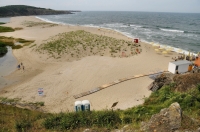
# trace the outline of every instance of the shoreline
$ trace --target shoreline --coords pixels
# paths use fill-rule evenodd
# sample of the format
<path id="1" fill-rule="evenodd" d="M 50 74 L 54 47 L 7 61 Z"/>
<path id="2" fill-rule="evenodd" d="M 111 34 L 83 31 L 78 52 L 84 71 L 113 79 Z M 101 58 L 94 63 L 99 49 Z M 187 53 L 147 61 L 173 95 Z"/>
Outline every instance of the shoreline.
<path id="1" fill-rule="evenodd" d="M 158 43 L 150 42 L 142 39 L 141 42 L 145 42 L 144 43 L 152 45 L 151 43 L 158 44 L 159 44 L 161 48 L 165 47 L 169 48 L 173 48 L 172 52 L 173 50 L 174 52 L 183 54 L 188 55 L 189 53 L 194 55 L 197 56 L 197 53 L 192 52 L 179 48 L 168 45 L 166 45 Z M 138 37 L 134 37 L 126 34 L 131 34 L 129 33 L 120 31 L 116 29 L 109 28 L 97 26 L 82 25 L 78 25 L 79 26 L 87 27 L 91 28 L 95 28 L 100 29 L 98 28 L 103 29 L 113 31 L 121 34 L 131 39 L 137 38 Z M 76 25 L 63 23 L 64 22 L 55 22 L 44 18 L 38 17 L 40 16 L 36 16 L 34 17 L 45 22 L 57 24 L 63 25 L 76 26 L 78 26 Z M 181 50 L 181 52 L 177 52 L 179 51 Z"/>
<path id="2" fill-rule="evenodd" d="M 17 58 L 18 62 L 22 62 L 25 66 L 25 71 L 18 70 L 8 76 L 9 79 L 18 78 L 19 80 L 16 85 L 10 85 L 0 91 L 0 97 L 15 98 L 19 98 L 23 101 L 28 102 L 45 102 L 44 110 L 50 112 L 73 111 L 75 99 L 72 96 L 101 85 L 118 79 L 149 72 L 161 70 L 166 70 L 171 57 L 178 56 L 175 52 L 167 56 L 155 52 L 152 46 L 143 42 L 140 42 L 142 50 L 141 54 L 135 55 L 134 56 L 121 58 L 117 57 L 111 57 L 108 55 L 103 56 L 95 55 L 83 57 L 69 62 L 65 56 L 58 60 L 52 58 L 48 59 L 47 55 L 36 52 L 34 48 L 26 47 L 13 51 L 14 56 Z M 97 93 L 80 98 L 79 100 L 88 99 L 91 103 L 91 109 L 94 110 L 108 109 L 113 103 L 117 101 L 119 102 L 116 109 L 126 109 L 143 103 L 144 97 L 148 97 L 151 93 L 147 88 L 152 81 L 149 77 L 145 77 L 134 80 L 131 80 L 108 88 Z M 60 33 L 73 31 L 82 30 L 98 35 L 102 35 L 104 33 L 96 28 L 77 26 L 68 26 L 60 25 L 52 27 L 39 26 L 27 27 L 22 23 L 26 21 L 42 22 L 33 16 L 31 17 L 18 17 L 12 18 L 10 23 L 6 26 L 17 27 L 23 27 L 23 30 L 7 33 L 0 34 L 1 35 L 10 36 L 27 39 L 31 37 L 36 39 L 34 43 L 38 46 L 42 44 L 46 40 Z M 126 41 L 130 41 L 130 38 L 121 34 L 114 34 L 109 32 L 104 35 L 118 39 L 122 39 Z M 44 88 L 44 92 L 45 96 L 38 96 L 37 92 L 38 88 Z"/>

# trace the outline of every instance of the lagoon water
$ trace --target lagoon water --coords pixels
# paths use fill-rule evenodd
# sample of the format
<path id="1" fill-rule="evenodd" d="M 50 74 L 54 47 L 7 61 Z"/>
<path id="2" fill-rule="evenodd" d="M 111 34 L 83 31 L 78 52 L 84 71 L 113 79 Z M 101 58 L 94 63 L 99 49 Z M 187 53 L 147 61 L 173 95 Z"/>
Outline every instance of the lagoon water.
<path id="1" fill-rule="evenodd" d="M 139 38 L 144 41 L 149 42 L 153 42 L 178 48 L 196 53 L 200 51 L 200 14 L 182 13 L 161 13 L 139 12 L 113 12 L 111 11 L 107 12 L 89 11 L 66 15 L 52 15 L 38 16 L 36 17 L 49 22 L 51 22 L 63 24 L 80 25 L 94 27 L 99 27 L 112 29 L 121 32 L 126 35 L 133 38 Z"/>
<path id="2" fill-rule="evenodd" d="M 17 62 L 16 58 L 13 56 L 12 52 L 12 48 L 8 47 L 8 51 L 6 55 L 0 58 L 0 89 L 4 87 L 4 86 L 9 83 L 11 82 L 3 77 L 6 76 L 15 71 L 16 70 Z"/>

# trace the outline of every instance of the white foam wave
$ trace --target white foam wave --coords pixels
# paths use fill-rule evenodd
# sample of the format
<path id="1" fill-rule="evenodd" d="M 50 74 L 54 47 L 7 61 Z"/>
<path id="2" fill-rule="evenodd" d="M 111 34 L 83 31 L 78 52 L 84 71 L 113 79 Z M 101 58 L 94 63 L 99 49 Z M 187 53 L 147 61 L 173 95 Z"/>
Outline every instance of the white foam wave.
<path id="1" fill-rule="evenodd" d="M 160 30 L 164 31 L 171 32 L 184 33 L 184 31 L 171 29 L 166 29 L 160 28 Z"/>
<path id="2" fill-rule="evenodd" d="M 66 25 L 66 24 L 61 22 L 57 22 L 51 21 L 47 19 L 36 16 L 35 18 L 39 19 L 46 22 L 56 24 Z"/>
<path id="3" fill-rule="evenodd" d="M 141 28 L 142 28 L 142 26 L 136 25 L 131 24 L 130 26 L 132 27 Z"/>
<path id="4" fill-rule="evenodd" d="M 122 25 L 119 27 L 125 27 L 123 28 L 130 27 L 126 25 Z"/>
<path id="5" fill-rule="evenodd" d="M 82 26 L 89 27 L 100 28 L 102 27 L 91 24 L 88 25 L 88 24 Z"/>
<path id="6" fill-rule="evenodd" d="M 114 23 L 108 24 L 104 23 L 103 25 L 109 27 L 118 27 L 122 25 L 124 24 L 118 23 Z"/>

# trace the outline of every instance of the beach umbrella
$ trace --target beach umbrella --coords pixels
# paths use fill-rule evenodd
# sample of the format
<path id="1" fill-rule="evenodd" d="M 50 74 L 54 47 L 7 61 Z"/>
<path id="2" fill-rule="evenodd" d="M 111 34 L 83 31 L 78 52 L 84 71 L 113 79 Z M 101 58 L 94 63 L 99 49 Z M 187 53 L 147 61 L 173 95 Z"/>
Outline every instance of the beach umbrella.
<path id="1" fill-rule="evenodd" d="M 168 47 L 167 46 L 163 46 L 162 48 L 167 49 Z"/>
<path id="2" fill-rule="evenodd" d="M 158 48 L 161 50 L 166 50 L 162 47 Z"/>
<path id="3" fill-rule="evenodd" d="M 168 52 L 169 52 L 173 51 L 169 48 L 165 50 Z"/>
<path id="4" fill-rule="evenodd" d="M 190 57 L 190 50 L 188 56 Z"/>
<path id="5" fill-rule="evenodd" d="M 155 48 L 160 47 L 160 45 L 158 44 L 153 44 L 154 49 Z"/>
<path id="6" fill-rule="evenodd" d="M 180 49 L 176 52 L 180 53 L 184 52 Z"/>
<path id="7" fill-rule="evenodd" d="M 174 48 L 172 47 L 170 47 L 167 49 L 174 50 Z"/>
<path id="8" fill-rule="evenodd" d="M 168 54 L 168 52 L 167 51 L 163 51 L 162 54 Z"/>
<path id="9" fill-rule="evenodd" d="M 153 43 L 155 42 L 150 42 L 151 45 L 155 44 Z"/>

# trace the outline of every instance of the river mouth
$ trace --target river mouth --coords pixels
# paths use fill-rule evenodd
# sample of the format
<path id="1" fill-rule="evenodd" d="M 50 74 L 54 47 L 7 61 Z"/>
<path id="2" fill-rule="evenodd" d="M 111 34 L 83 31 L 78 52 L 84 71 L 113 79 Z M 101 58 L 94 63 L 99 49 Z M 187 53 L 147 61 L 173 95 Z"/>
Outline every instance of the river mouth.
<path id="1" fill-rule="evenodd" d="M 11 80 L 6 79 L 5 76 L 6 76 L 13 72 L 17 69 L 17 61 L 12 52 L 12 48 L 11 47 L 7 47 L 8 49 L 8 50 L 7 54 L 2 57 L 0 57 L 0 89 L 11 83 Z"/>

